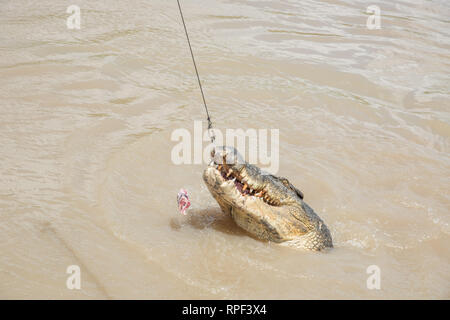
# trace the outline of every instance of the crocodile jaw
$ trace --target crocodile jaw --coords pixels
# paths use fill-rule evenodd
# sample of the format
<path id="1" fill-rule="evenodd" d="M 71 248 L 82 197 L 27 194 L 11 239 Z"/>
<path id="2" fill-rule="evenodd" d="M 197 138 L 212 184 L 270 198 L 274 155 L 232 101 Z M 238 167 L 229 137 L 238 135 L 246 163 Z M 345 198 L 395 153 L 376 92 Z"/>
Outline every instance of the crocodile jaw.
<path id="1" fill-rule="evenodd" d="M 260 169 L 253 165 L 247 163 L 219 161 L 230 153 L 234 153 L 232 159 L 237 159 L 237 150 L 230 148 L 224 147 L 219 153 L 212 153 L 213 160 L 203 173 L 203 178 L 209 190 L 218 203 L 223 212 L 231 215 L 236 224 L 258 238 L 264 240 L 279 242 L 283 242 L 287 245 L 300 248 L 318 251 L 333 246 L 330 232 L 323 222 L 306 203 L 302 201 L 303 194 L 289 183 L 287 179 L 261 173 Z"/>
<path id="2" fill-rule="evenodd" d="M 209 166 L 204 170 L 203 178 L 209 190 L 216 200 L 222 205 L 226 207 L 232 206 L 240 208 L 245 208 L 257 210 L 269 210 L 269 205 L 265 203 L 262 197 L 258 197 L 254 195 L 243 195 L 236 186 L 235 180 L 227 180 L 223 178 L 221 173 L 213 166 Z M 230 208 L 228 208 L 226 213 L 231 213 Z"/>

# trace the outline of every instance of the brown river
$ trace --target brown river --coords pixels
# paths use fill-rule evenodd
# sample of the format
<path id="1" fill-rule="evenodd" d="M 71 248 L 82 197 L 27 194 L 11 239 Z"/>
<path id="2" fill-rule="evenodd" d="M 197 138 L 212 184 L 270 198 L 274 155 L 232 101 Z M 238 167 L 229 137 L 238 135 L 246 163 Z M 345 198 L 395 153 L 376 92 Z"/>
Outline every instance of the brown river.
<path id="1" fill-rule="evenodd" d="M 183 0 L 181 4 L 211 117 L 217 130 L 236 129 L 279 130 L 278 172 L 305 193 L 305 200 L 327 224 L 333 236 L 334 249 L 324 253 L 298 250 L 251 238 L 221 211 L 201 179 L 206 161 L 177 164 L 171 155 L 177 143 L 171 135 L 180 129 L 191 133 L 194 142 L 194 124 L 201 122 L 205 133 L 206 116 L 176 0 L 78 1 L 80 29 L 71 23 L 70 1 L 0 1 L 0 298 L 14 299 L 450 299 L 450 3 L 445 0 L 378 1 L 318 0 L 295 1 Z M 188 190 L 192 205 L 185 217 L 178 212 L 176 197 L 180 187 Z M 79 266 L 79 289 L 68 286 L 68 266 Z M 366 8 L 375 3 L 380 9 L 379 21 Z M 200 140 L 203 149 L 209 142 Z"/>

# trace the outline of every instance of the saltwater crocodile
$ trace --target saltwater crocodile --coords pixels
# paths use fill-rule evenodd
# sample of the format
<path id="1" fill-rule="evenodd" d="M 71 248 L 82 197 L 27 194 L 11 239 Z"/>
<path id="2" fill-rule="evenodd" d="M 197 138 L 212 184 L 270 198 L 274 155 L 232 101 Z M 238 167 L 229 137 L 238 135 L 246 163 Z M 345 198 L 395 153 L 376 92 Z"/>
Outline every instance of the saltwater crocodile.
<path id="1" fill-rule="evenodd" d="M 245 162 L 236 149 L 229 147 L 216 147 L 211 153 L 212 159 L 202 176 L 209 190 L 218 203 L 223 212 L 231 215 L 236 224 L 257 238 L 299 248 L 319 251 L 323 249 L 333 247 L 330 231 L 320 218 L 303 200 L 303 194 L 285 178 L 272 175 L 264 172 L 256 166 Z"/>

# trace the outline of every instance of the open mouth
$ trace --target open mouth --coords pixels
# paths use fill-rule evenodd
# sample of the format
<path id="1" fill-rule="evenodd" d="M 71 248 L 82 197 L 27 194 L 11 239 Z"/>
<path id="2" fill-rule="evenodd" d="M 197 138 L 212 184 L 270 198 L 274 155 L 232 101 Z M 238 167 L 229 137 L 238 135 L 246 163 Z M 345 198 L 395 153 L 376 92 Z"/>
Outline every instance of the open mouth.
<path id="1" fill-rule="evenodd" d="M 263 188 L 259 188 L 254 186 L 249 179 L 246 179 L 241 176 L 238 171 L 234 170 L 226 164 L 221 164 L 217 165 L 214 161 L 214 167 L 220 174 L 225 181 L 232 181 L 235 187 L 242 197 L 251 196 L 259 198 L 269 205 L 274 206 L 279 206 L 280 204 L 276 199 L 271 198 L 267 191 Z"/>

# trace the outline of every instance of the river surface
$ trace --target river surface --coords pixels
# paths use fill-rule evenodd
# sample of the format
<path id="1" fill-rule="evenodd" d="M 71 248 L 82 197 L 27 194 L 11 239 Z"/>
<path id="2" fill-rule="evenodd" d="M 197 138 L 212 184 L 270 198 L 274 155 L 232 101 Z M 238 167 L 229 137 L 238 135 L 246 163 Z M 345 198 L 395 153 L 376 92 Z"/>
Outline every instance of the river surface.
<path id="1" fill-rule="evenodd" d="M 80 9 L 80 30 L 67 27 L 69 1 L 0 1 L 0 299 L 88 299 L 382 299 L 450 299 L 450 3 L 446 1 L 375 1 L 381 10 L 380 29 L 367 28 L 369 1 L 330 0 L 281 1 L 185 0 L 181 2 L 211 117 L 217 129 L 279 129 L 279 173 L 305 193 L 305 200 L 328 225 L 336 248 L 323 254 L 289 248 L 252 239 L 221 212 L 201 179 L 206 163 L 175 164 L 171 153 L 177 142 L 171 139 L 174 130 L 184 129 L 193 134 L 196 121 L 202 121 L 206 130 L 205 112 L 176 1 L 75 1 Z M 177 211 L 176 196 L 180 187 L 188 190 L 192 205 L 186 217 Z M 81 272 L 81 289 L 67 289 L 68 266 L 77 265 Z M 372 265 L 379 273 L 379 290 L 367 284 Z"/>

